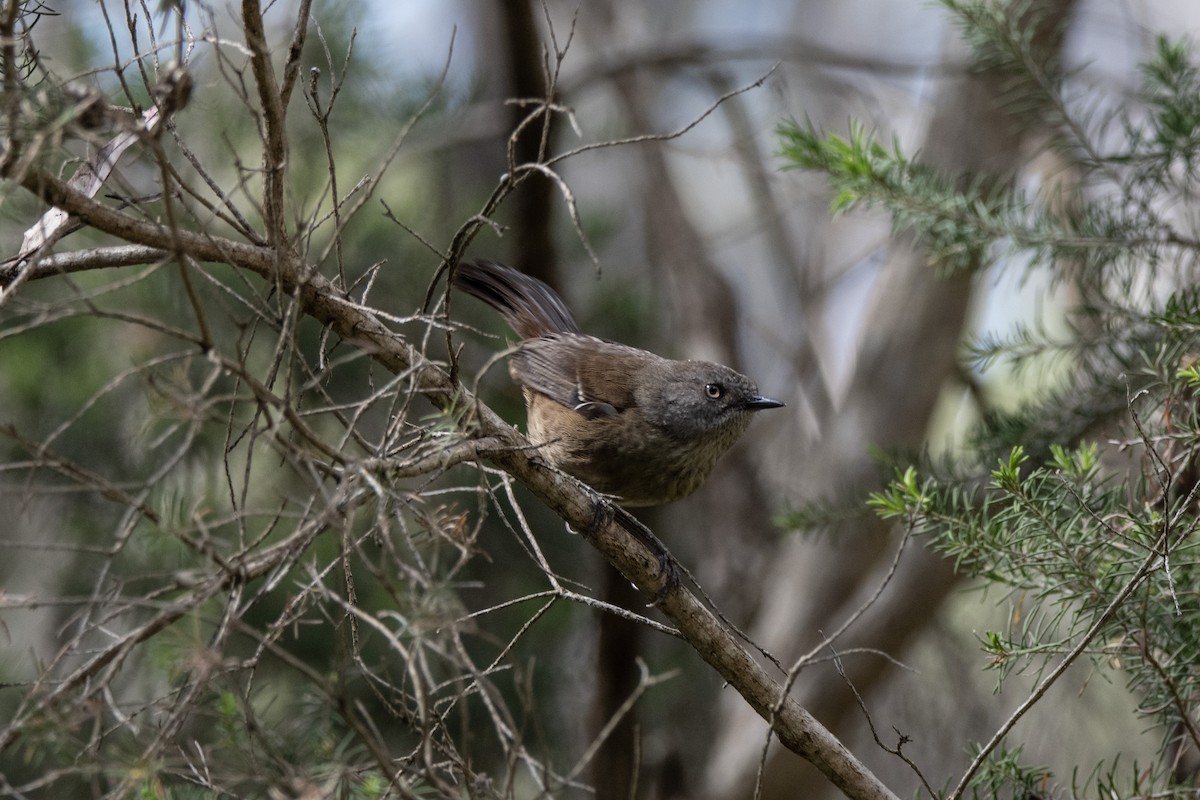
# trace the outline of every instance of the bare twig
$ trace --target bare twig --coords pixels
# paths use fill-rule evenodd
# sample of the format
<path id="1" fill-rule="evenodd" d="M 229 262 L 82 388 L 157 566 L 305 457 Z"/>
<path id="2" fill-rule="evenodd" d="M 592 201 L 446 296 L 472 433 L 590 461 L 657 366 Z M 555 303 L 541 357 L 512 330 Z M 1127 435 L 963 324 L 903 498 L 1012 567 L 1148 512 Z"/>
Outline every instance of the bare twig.
<path id="1" fill-rule="evenodd" d="M 846 674 L 839 654 L 835 650 L 833 656 L 835 666 L 839 675 L 854 695 L 857 703 L 864 716 L 876 745 L 885 751 L 901 759 L 917 776 L 932 799 L 938 795 L 918 766 L 910 757 L 903 753 L 903 746 L 911 741 L 910 737 L 897 731 L 897 745 L 893 748 L 883 743 L 878 734 L 876 727 L 864 700 L 853 683 Z"/>
<path id="2" fill-rule="evenodd" d="M 288 244 L 284 206 L 284 191 L 288 154 L 286 127 L 286 102 L 290 96 L 290 90 L 285 94 L 277 84 L 262 18 L 262 12 L 257 0 L 242 0 L 242 20 L 246 36 L 246 43 L 251 52 L 251 62 L 260 105 L 263 148 L 263 211 L 268 243 L 275 248 L 283 248 Z M 307 20 L 306 14 L 297 24 L 295 38 L 302 42 Z M 289 70 L 298 69 L 298 52 L 289 52 Z M 294 81 L 296 75 L 289 73 L 290 80 Z"/>

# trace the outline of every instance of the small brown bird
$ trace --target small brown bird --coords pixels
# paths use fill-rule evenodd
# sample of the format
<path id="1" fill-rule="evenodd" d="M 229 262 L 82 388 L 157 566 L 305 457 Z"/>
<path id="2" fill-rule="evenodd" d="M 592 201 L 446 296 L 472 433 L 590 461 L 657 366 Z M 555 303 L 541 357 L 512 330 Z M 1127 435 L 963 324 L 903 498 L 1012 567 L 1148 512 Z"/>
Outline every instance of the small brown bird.
<path id="1" fill-rule="evenodd" d="M 494 307 L 523 340 L 510 359 L 510 374 L 523 389 L 527 407 L 529 437 L 547 461 L 626 506 L 652 506 L 680 499 L 694 492 L 708 477 L 718 459 L 745 432 L 754 411 L 784 406 L 782 402 L 762 397 L 753 381 L 728 367 L 709 362 L 669 360 L 649 352 L 584 334 L 559 296 L 545 283 L 494 261 L 460 262 L 454 275 L 454 286 Z"/>

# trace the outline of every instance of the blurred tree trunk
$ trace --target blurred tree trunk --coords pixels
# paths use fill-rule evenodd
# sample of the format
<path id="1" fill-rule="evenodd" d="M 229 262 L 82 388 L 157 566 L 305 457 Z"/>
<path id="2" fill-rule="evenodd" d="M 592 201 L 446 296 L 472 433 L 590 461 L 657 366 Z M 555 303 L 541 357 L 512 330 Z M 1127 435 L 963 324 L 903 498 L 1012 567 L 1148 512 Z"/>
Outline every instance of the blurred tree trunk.
<path id="1" fill-rule="evenodd" d="M 514 266 L 554 286 L 559 286 L 556 249 L 553 240 L 555 196 L 553 184 L 549 178 L 534 174 L 513 193 L 512 204 Z M 505 97 L 519 101 L 545 97 L 547 90 L 543 45 L 534 13 L 534 4 L 529 0 L 511 0 L 500 5 L 510 87 Z M 547 119 L 541 116 L 534 125 L 526 125 L 512 146 L 517 164 L 539 161 Z M 511 129 L 514 133 L 535 107 L 531 102 L 514 102 L 510 105 Z M 545 143 L 552 153 L 554 124 L 550 124 Z"/>
<path id="2" fill-rule="evenodd" d="M 922 446 L 943 390 L 959 388 L 957 352 L 973 295 L 970 275 L 938 280 L 926 264 L 919 248 L 906 239 L 893 242 L 880 274 L 853 373 L 839 407 L 817 423 L 822 437 L 800 457 L 805 486 L 818 497 L 851 487 L 866 489 L 878 483 L 878 468 L 870 458 L 870 448 L 915 449 Z M 896 541 L 886 525 L 872 518 L 833 531 L 819 542 L 801 536 L 784 542 L 762 582 L 762 605 L 750 635 L 787 662 L 814 648 L 868 599 L 892 561 Z M 945 80 L 940 88 L 919 150 L 924 162 L 951 172 L 1005 176 L 1016 174 L 1029 141 L 1045 132 L 1019 125 L 1016 117 L 1002 107 L 1003 74 L 974 72 Z M 897 657 L 932 621 L 954 583 L 951 565 L 918 545 L 908 549 L 884 595 L 836 645 L 837 652 L 867 647 Z M 801 703 L 843 738 L 865 725 L 853 689 L 869 701 L 872 694 L 903 691 L 895 682 L 912 679 L 883 657 L 869 654 L 844 659 L 845 679 L 832 669 L 807 668 L 794 689 Z M 722 704 L 705 786 L 712 798 L 753 797 L 765 727 L 726 698 Z M 761 796 L 767 800 L 828 795 L 828 783 L 805 763 L 774 747 L 768 757 Z M 1043 47 L 1059 49 L 1062 26 L 1074 3 L 1062 0 L 1050 6 L 1039 33 Z M 861 754 L 880 768 L 907 769 L 896 759 L 877 750 Z M 954 31 L 955 42 L 945 60 L 964 64 L 968 58 Z M 890 722 L 875 721 L 886 744 L 896 745 Z M 899 794 L 906 794 L 902 783 L 893 783 Z M 845 118 L 844 110 L 829 118 Z"/>
<path id="3" fill-rule="evenodd" d="M 538 162 L 544 138 L 548 152 L 554 152 L 557 124 L 550 124 L 547 134 L 545 115 L 527 123 L 529 116 L 537 111 L 537 101 L 544 99 L 548 90 L 541 9 L 529 0 L 514 0 L 494 5 L 482 4 L 469 7 L 479 34 L 475 39 L 475 48 L 480 65 L 482 103 L 497 110 L 491 117 L 501 135 L 488 139 L 481 160 L 486 165 L 475 174 L 500 175 L 508 170 L 507 157 L 510 150 L 517 165 Z M 558 288 L 561 284 L 553 232 L 557 221 L 557 196 L 552 180 L 535 173 L 521 183 L 497 216 L 508 228 L 505 251 L 488 253 L 490 257 L 508 261 L 511 265 Z"/>

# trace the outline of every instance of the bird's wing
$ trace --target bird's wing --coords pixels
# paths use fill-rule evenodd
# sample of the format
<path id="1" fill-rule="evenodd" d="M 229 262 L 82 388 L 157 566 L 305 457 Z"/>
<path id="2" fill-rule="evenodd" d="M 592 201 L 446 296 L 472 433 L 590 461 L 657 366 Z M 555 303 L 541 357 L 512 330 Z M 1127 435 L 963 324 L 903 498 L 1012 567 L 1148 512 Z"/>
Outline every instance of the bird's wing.
<path id="1" fill-rule="evenodd" d="M 628 347 L 588 336 L 566 334 L 545 336 L 525 341 L 512 357 L 510 365 L 513 376 L 517 382 L 589 417 L 598 417 L 622 412 L 636 405 L 632 387 L 644 359 L 652 356 Z"/>

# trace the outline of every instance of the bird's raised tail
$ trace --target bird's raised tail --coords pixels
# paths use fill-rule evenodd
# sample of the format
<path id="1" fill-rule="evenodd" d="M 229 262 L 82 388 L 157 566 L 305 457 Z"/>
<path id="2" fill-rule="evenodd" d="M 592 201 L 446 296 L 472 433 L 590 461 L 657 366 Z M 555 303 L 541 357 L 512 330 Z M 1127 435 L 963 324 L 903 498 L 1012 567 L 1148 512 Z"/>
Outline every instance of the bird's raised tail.
<path id="1" fill-rule="evenodd" d="M 553 333 L 580 333 L 580 329 L 562 299 L 546 283 L 495 261 L 479 260 L 459 263 L 452 282 L 459 289 L 483 301 L 497 310 L 518 335 L 526 340 Z"/>

